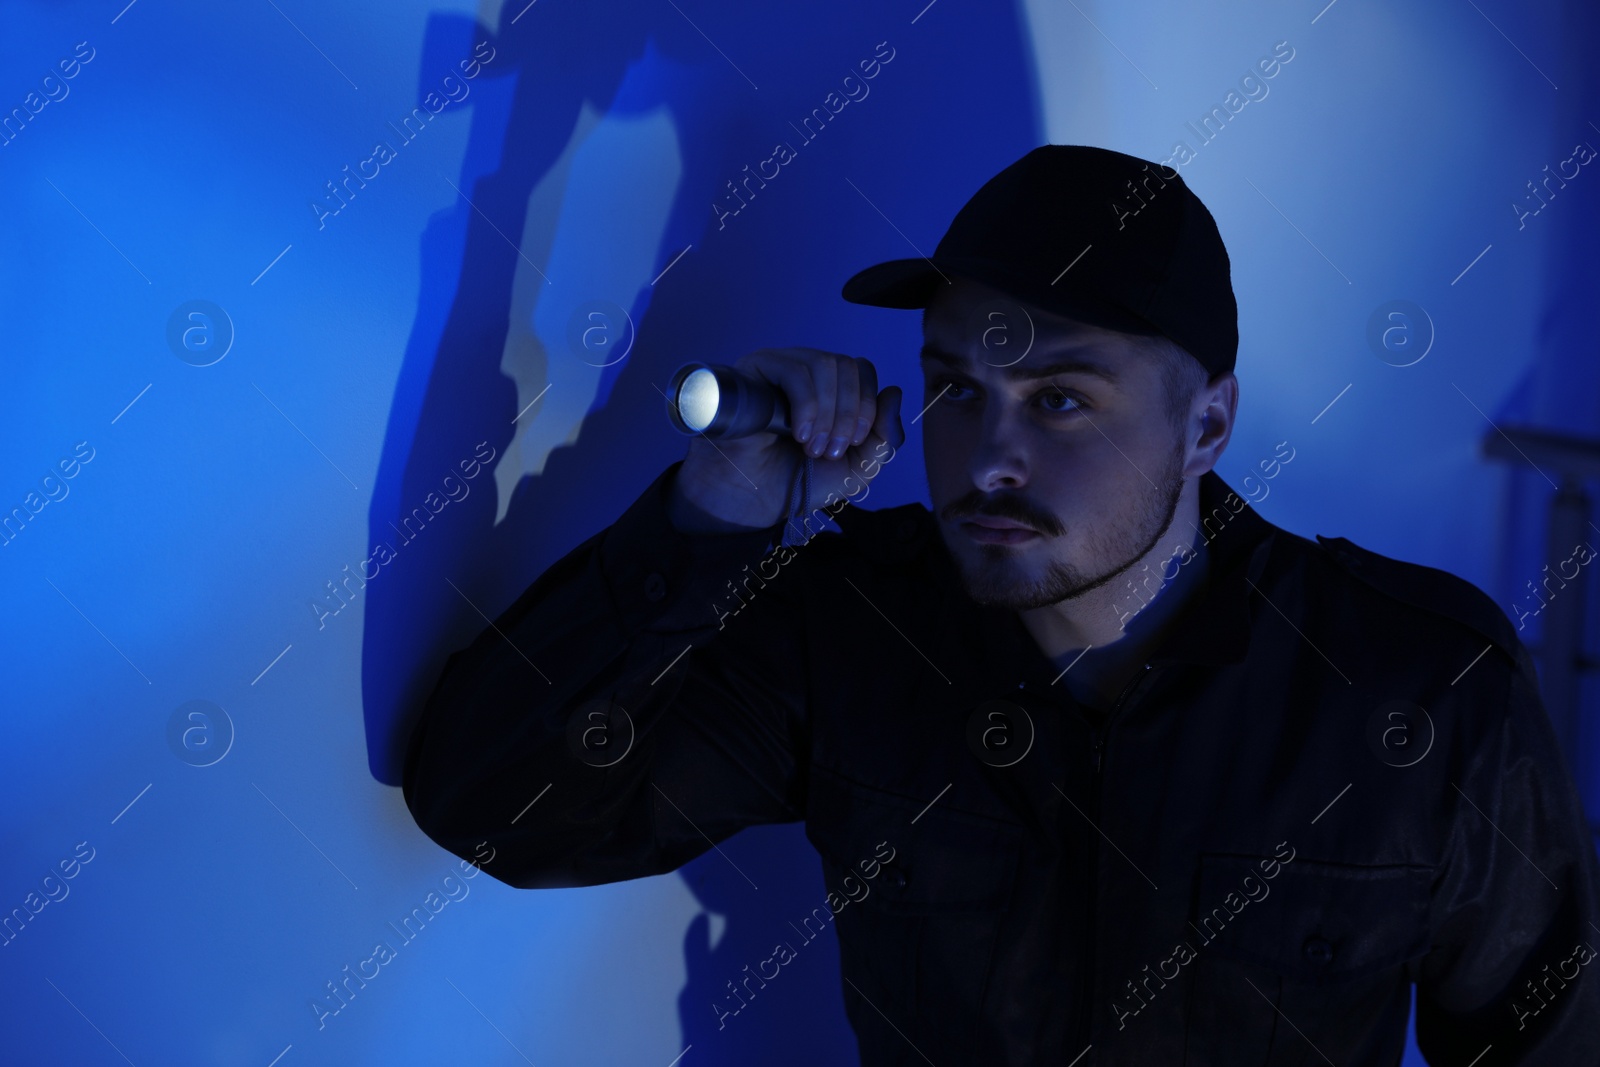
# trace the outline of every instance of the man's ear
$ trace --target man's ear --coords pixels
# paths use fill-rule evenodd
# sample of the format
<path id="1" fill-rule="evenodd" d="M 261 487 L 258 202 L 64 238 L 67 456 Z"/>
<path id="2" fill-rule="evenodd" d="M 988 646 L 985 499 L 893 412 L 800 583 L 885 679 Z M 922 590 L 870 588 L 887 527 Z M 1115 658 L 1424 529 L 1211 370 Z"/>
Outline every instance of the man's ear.
<path id="1" fill-rule="evenodd" d="M 1192 440 L 1184 472 L 1184 477 L 1197 477 L 1213 469 L 1225 451 L 1231 436 L 1237 410 L 1238 384 L 1236 376 L 1230 371 L 1219 375 L 1197 390 L 1192 402 L 1187 437 Z"/>

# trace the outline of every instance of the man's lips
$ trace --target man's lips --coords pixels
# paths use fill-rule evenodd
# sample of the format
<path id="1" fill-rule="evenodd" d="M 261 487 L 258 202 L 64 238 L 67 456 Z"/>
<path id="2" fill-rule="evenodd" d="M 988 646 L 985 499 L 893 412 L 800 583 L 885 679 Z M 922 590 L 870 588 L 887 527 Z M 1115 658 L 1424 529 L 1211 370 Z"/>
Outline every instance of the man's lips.
<path id="1" fill-rule="evenodd" d="M 1018 544 L 1040 538 L 1040 533 L 1031 527 L 1006 519 L 984 515 L 975 515 L 960 521 L 961 529 L 970 539 L 983 544 Z"/>
<path id="2" fill-rule="evenodd" d="M 966 524 L 971 524 L 999 530 L 1018 530 L 1032 532 L 1037 532 L 1034 528 L 1015 521 L 993 516 L 983 515 L 975 515 L 960 521 Z"/>

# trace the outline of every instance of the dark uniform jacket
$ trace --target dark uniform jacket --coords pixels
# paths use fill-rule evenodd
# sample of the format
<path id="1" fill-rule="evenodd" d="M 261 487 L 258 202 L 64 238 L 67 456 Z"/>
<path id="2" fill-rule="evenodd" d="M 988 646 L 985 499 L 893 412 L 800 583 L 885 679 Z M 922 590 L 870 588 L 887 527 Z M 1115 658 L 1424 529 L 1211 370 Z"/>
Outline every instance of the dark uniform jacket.
<path id="1" fill-rule="evenodd" d="M 1431 1064 L 1600 1064 L 1600 878 L 1581 804 L 1541 704 L 1532 663 L 1503 612 L 1475 586 L 1439 570 L 1389 559 L 1337 538 L 1304 539 L 1264 521 L 1212 471 L 1200 481 L 1207 575 L 1106 717 L 1077 704 L 1015 613 L 967 598 L 930 512 L 920 503 L 872 511 L 848 505 L 809 543 L 769 553 L 782 531 L 681 534 L 665 511 L 675 462 L 616 521 L 557 561 L 481 637 L 451 656 L 412 739 L 403 796 L 425 834 L 464 859 L 489 842 L 494 877 L 522 888 L 590 885 L 672 871 L 749 824 L 803 820 L 822 863 L 841 954 L 844 1004 L 866 1065 L 1398 1065 L 1415 982 L 1418 1043 Z"/>

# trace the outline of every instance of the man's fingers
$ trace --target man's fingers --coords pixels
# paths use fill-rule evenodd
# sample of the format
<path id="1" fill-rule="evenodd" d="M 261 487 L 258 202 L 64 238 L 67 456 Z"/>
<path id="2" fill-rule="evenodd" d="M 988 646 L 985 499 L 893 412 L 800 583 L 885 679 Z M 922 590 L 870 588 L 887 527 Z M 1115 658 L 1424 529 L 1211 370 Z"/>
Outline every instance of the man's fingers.
<path id="1" fill-rule="evenodd" d="M 815 457 L 821 455 L 829 440 L 832 429 L 837 396 L 837 368 L 834 360 L 825 356 L 808 361 L 812 384 L 812 433 L 806 444 L 806 451 Z"/>
<path id="2" fill-rule="evenodd" d="M 826 443 L 826 456 L 835 459 L 842 457 L 845 449 L 856 435 L 856 422 L 860 401 L 860 375 L 857 361 L 847 357 L 836 357 L 823 361 L 833 364 L 835 377 L 835 400 L 832 424 Z"/>
<path id="3" fill-rule="evenodd" d="M 882 413 L 876 371 L 870 360 L 815 349 L 813 348 L 759 349 L 738 360 L 738 366 L 758 374 L 779 388 L 788 402 L 792 436 L 812 458 L 840 459 L 848 449 L 865 441 Z"/>

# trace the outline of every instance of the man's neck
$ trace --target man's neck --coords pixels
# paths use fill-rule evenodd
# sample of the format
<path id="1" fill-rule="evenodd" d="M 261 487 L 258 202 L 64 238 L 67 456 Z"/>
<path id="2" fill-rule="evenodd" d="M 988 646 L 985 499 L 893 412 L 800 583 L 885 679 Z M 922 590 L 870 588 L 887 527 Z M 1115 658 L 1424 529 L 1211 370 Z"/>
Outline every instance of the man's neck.
<path id="1" fill-rule="evenodd" d="M 1170 527 L 1150 550 L 1110 581 L 1079 596 L 1017 613 L 1044 653 L 1053 658 L 1066 651 L 1138 644 L 1141 637 L 1148 636 L 1172 615 L 1197 585 L 1204 571 L 1204 542 L 1198 535 L 1198 486 L 1194 481 L 1185 487 Z"/>

